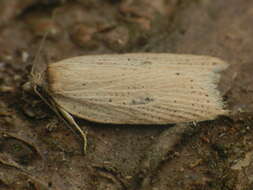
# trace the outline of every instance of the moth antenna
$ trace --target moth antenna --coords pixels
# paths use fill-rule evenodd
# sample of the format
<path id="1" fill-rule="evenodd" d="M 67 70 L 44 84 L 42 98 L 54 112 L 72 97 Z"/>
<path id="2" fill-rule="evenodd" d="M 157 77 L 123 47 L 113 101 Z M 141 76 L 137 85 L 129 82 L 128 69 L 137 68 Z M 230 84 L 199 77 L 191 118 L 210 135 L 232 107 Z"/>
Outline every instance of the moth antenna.
<path id="1" fill-rule="evenodd" d="M 49 33 L 49 30 L 47 30 L 44 34 L 41 42 L 39 46 L 39 47 L 38 51 L 37 51 L 34 59 L 32 68 L 31 70 L 31 74 L 32 76 L 36 76 L 35 65 L 39 64 L 37 63 L 40 52 L 41 54 L 42 48 L 44 45 L 47 37 Z"/>
<path id="2" fill-rule="evenodd" d="M 42 39 L 39 45 L 39 47 L 32 62 L 32 66 L 31 70 L 30 75 L 32 79 L 32 86 L 31 86 L 33 90 L 41 99 L 44 102 L 48 105 L 50 109 L 54 111 L 58 117 L 62 120 L 67 127 L 70 128 L 73 133 L 78 136 L 77 132 L 77 130 L 83 141 L 83 152 L 86 153 L 87 145 L 87 141 L 86 132 L 83 131 L 78 125 L 75 121 L 72 116 L 62 109 L 58 107 L 57 107 L 55 102 L 49 98 L 45 97 L 40 93 L 38 89 L 38 85 L 43 81 L 43 75 L 35 68 L 38 66 L 38 62 L 39 56 L 45 43 L 46 39 L 49 34 L 50 30 L 47 30 L 43 35 Z M 53 14 L 52 18 L 54 18 L 56 13 L 57 12 L 53 12 Z M 73 129 L 75 128 L 76 130 Z"/>
<path id="3" fill-rule="evenodd" d="M 35 57 L 33 61 L 33 65 L 31 71 L 31 75 L 34 79 L 36 76 L 36 72 L 35 67 L 38 63 L 37 64 L 38 59 L 43 47 L 44 47 L 46 39 L 49 34 L 50 30 L 47 30 L 43 35 L 41 42 L 39 46 L 39 48 L 35 55 Z M 56 11 L 54 11 L 52 15 L 52 19 L 54 20 L 56 13 Z M 37 77 L 41 79 L 41 76 L 37 76 Z"/>

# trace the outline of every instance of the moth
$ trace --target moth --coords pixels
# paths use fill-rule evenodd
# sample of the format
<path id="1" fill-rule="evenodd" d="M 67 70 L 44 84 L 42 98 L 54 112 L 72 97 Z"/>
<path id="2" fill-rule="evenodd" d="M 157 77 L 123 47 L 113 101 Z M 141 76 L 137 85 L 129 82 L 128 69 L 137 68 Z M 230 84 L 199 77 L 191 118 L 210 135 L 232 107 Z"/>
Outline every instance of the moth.
<path id="1" fill-rule="evenodd" d="M 56 112 L 68 123 L 75 127 L 80 133 L 84 141 L 84 149 L 86 149 L 86 135 L 74 120 L 73 115 L 86 120 L 101 123 L 143 125 L 147 124 L 152 125 L 188 122 L 196 122 L 215 119 L 219 115 L 226 115 L 229 113 L 225 106 L 217 87 L 220 77 L 220 73 L 229 66 L 227 63 L 218 58 L 207 56 L 178 54 L 158 53 L 130 53 L 124 54 L 88 55 L 66 59 L 48 65 L 43 75 L 36 73 L 32 73 L 32 85 L 34 89 L 50 106 Z"/>

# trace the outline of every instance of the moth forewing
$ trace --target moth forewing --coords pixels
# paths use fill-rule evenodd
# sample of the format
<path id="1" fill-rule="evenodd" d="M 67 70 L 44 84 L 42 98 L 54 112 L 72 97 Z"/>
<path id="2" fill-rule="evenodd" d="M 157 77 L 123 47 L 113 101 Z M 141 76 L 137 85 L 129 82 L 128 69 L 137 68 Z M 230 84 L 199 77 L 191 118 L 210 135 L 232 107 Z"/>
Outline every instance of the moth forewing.
<path id="1" fill-rule="evenodd" d="M 47 73 L 48 85 L 48 89 L 53 99 L 59 107 L 69 113 L 84 119 L 102 123 L 125 124 L 161 124 L 211 120 L 215 118 L 219 115 L 225 115 L 229 112 L 224 108 L 224 104 L 217 87 L 220 76 L 220 72 L 226 68 L 227 64 L 220 59 L 207 56 L 184 55 L 172 54 L 159 54 L 145 53 L 142 54 L 102 55 L 96 55 L 76 57 L 68 59 L 48 65 Z"/>

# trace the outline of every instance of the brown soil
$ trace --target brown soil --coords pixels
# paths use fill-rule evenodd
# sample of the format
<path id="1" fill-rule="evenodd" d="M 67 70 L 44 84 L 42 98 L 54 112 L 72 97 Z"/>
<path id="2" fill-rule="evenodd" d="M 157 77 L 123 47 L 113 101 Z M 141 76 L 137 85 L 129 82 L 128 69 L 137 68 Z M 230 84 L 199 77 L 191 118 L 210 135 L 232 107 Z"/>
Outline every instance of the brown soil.
<path id="1" fill-rule="evenodd" d="M 64 190 L 93 190 L 97 189 L 124 190 L 183 190 L 248 190 L 253 189 L 253 84 L 253 27 L 252 23 L 253 11 L 253 1 L 249 0 L 242 1 L 234 0 L 227 1 L 215 0 L 154 0 L 138 0 L 134 1 L 106 0 L 1 0 L 0 7 L 0 189 L 13 190 L 37 190 L 41 189 Z M 158 126 L 116 126 L 90 123 L 82 120 L 77 120 L 81 127 L 88 130 L 88 155 L 82 155 L 78 139 L 39 98 L 24 91 L 22 86 L 28 79 L 31 65 L 47 63 L 79 55 L 109 53 L 123 53 L 125 52 L 163 52 L 201 54 L 219 57 L 230 63 L 230 67 L 223 73 L 220 88 L 231 112 L 231 117 L 221 117 L 214 121 L 202 122 L 196 125 Z M 48 35 L 44 44 L 42 38 L 47 31 Z M 40 46 L 42 50 L 37 53 Z"/>

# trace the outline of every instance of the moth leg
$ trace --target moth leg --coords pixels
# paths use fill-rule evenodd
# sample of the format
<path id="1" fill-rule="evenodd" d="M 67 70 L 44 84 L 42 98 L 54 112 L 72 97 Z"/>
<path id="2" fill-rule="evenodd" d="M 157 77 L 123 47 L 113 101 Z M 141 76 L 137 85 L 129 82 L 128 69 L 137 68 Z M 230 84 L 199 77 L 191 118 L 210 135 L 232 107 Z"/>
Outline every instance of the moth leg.
<path id="1" fill-rule="evenodd" d="M 87 149 L 87 133 L 83 131 L 75 121 L 73 117 L 67 112 L 64 109 L 60 108 L 59 109 L 59 110 L 66 120 L 72 125 L 73 125 L 80 134 L 83 140 L 83 150 L 84 154 L 86 153 Z"/>
<path id="2" fill-rule="evenodd" d="M 36 85 L 33 86 L 34 91 L 49 107 L 56 113 L 59 118 L 63 120 L 64 123 L 68 125 L 70 124 L 75 127 L 81 136 L 83 140 L 83 150 L 84 154 L 86 153 L 87 145 L 87 135 L 83 131 L 78 125 L 75 121 L 73 117 L 67 112 L 65 110 L 58 106 L 55 106 L 55 102 L 51 99 L 48 99 L 41 94 L 38 90 Z"/>
<path id="3" fill-rule="evenodd" d="M 83 151 L 85 155 L 87 148 L 87 136 L 75 121 L 73 117 L 67 112 L 59 106 L 56 106 L 55 102 L 51 99 L 43 96 L 38 90 L 36 85 L 34 85 L 33 88 L 35 93 L 50 107 L 65 124 L 69 126 L 69 124 L 70 124 L 75 127 L 81 136 L 83 140 Z"/>

